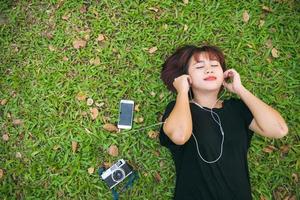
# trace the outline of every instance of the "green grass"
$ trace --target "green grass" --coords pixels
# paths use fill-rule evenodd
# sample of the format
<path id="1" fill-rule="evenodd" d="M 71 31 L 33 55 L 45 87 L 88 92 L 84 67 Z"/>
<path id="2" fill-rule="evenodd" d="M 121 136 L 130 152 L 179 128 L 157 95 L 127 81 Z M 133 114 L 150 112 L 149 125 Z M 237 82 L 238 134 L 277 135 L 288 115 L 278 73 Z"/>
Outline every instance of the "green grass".
<path id="1" fill-rule="evenodd" d="M 121 99 L 131 99 L 140 105 L 140 111 L 135 113 L 135 117 L 144 117 L 144 123 L 134 124 L 134 130 L 157 123 L 167 103 L 176 97 L 168 92 L 160 79 L 161 65 L 166 57 L 179 46 L 185 44 L 202 44 L 207 41 L 220 47 L 225 51 L 228 66 L 237 70 L 241 75 L 243 84 L 257 96 L 280 111 L 289 125 L 289 135 L 281 140 L 266 139 L 258 136 L 254 136 L 249 155 L 249 165 L 254 199 L 283 199 L 289 196 L 300 198 L 299 181 L 293 180 L 293 175 L 300 176 L 300 131 L 299 65 L 300 24 L 299 2 L 291 0 L 237 2 L 239 1 L 191 1 L 186 5 L 180 1 L 133 1 L 129 0 L 117 1 L 13 1 L 6 0 L 0 3 L 0 100 L 6 99 L 7 103 L 0 106 L 0 127 L 1 135 L 9 133 L 9 141 L 0 140 L 0 168 L 5 172 L 0 181 L 0 199 L 111 199 L 111 193 L 95 172 L 91 176 L 86 169 L 90 167 L 98 168 L 104 161 L 113 163 L 120 158 L 128 160 L 136 167 L 140 176 L 133 189 L 121 195 L 121 199 L 171 199 L 175 180 L 174 167 L 169 151 L 159 145 L 159 140 L 148 138 L 148 131 L 160 129 L 155 127 L 142 131 L 120 134 L 112 134 L 102 128 L 105 122 L 116 123 L 118 118 L 118 104 Z M 96 120 L 81 114 L 90 110 L 84 101 L 78 101 L 75 96 L 82 91 L 97 102 L 104 103 Z M 72 44 L 75 39 L 86 37 L 90 35 L 86 47 L 79 49 L 74 49 Z M 114 143 L 119 147 L 119 154 L 116 158 L 107 154 L 107 148 Z M 279 52 L 279 58 L 272 58 L 271 49 L 265 45 L 268 39 L 272 40 L 272 44 Z M 263 148 L 270 144 L 277 148 L 271 153 L 264 153 Z M 79 145 L 77 152 L 72 154 L 71 141 L 77 141 Z M 244 23 L 242 16 L 246 9 L 251 17 L 248 23 Z M 106 40 L 99 44 L 96 40 L 99 34 L 105 34 Z M 21 118 L 23 125 L 14 127 L 12 120 Z M 288 153 L 283 154 L 279 148 L 284 145 L 289 145 Z M 97 57 L 101 60 L 99 65 L 90 64 L 90 60 Z M 153 54 L 149 54 L 147 49 L 155 46 L 159 49 Z M 272 7 L 272 12 L 268 13 L 262 10 L 262 6 Z M 81 14 L 80 9 L 84 3 L 87 7 L 87 12 Z M 154 177 L 157 172 L 161 175 L 161 181 L 157 182 Z M 62 16 L 71 14 L 69 20 L 63 20 Z M 21 152 L 22 158 L 16 158 L 16 152 Z M 259 28 L 260 19 L 266 22 Z M 158 9 L 157 13 L 148 8 L 153 7 Z M 55 47 L 54 51 L 49 51 L 49 45 Z M 46 38 L 47 33 L 51 33 L 53 38 Z M 184 25 L 189 26 L 185 32 Z M 69 60 L 63 61 L 65 55 Z"/>

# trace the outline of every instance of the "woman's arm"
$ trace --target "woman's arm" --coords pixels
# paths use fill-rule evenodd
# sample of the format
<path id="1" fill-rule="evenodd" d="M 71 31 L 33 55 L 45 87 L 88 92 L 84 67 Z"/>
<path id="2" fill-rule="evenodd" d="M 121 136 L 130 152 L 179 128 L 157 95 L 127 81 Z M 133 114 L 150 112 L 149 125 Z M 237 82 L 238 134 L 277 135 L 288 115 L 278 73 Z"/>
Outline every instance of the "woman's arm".
<path id="1" fill-rule="evenodd" d="M 242 85 L 239 74 L 233 69 L 231 69 L 224 72 L 224 78 L 230 77 L 233 79 L 232 83 L 228 83 L 224 82 L 223 85 L 232 92 L 236 93 L 243 101 L 247 106 L 253 115 L 254 118 L 250 124 L 249 129 L 263 136 L 274 138 L 281 138 L 288 133 L 288 129 L 287 125 L 281 115 L 274 109 L 255 96 Z"/>
<path id="2" fill-rule="evenodd" d="M 189 86 L 188 79 L 188 75 L 183 75 L 175 79 L 173 84 L 174 86 L 177 90 L 178 91 L 175 105 L 172 111 L 168 117 L 165 121 L 163 128 L 164 131 L 167 135 L 174 143 L 178 145 L 182 145 L 190 138 L 192 131 L 192 119 L 190 109 L 188 94 Z"/>
<path id="3" fill-rule="evenodd" d="M 288 131 L 288 128 L 285 122 L 285 121 L 279 113 L 274 109 L 255 96 L 249 91 L 246 88 L 242 87 L 238 92 L 238 94 L 247 106 L 253 115 L 254 119 L 252 121 L 249 127 L 251 130 L 263 136 L 269 137 L 272 138 L 281 138 L 286 135 L 287 135 Z"/>

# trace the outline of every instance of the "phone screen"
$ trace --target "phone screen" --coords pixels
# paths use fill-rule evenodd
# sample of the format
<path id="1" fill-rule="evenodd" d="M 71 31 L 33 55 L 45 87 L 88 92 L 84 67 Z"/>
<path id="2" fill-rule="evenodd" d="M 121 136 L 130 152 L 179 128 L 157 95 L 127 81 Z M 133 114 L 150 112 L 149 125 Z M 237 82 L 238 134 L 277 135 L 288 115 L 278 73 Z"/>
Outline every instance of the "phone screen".
<path id="1" fill-rule="evenodd" d="M 130 103 L 122 103 L 121 101 L 120 108 L 120 114 L 119 121 L 118 125 L 130 126 L 131 128 L 132 122 L 133 112 L 133 108 L 134 104 Z"/>

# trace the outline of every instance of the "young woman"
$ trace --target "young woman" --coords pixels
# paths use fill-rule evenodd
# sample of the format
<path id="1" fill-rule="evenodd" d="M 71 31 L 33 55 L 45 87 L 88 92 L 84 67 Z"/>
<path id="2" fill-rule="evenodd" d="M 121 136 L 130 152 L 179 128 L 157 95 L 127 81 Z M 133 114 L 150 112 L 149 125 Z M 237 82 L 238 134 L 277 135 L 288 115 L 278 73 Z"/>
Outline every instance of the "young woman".
<path id="1" fill-rule="evenodd" d="M 172 101 L 167 106 L 163 118 L 164 123 L 160 131 L 160 143 L 171 151 L 176 169 L 176 183 L 174 195 L 175 200 L 229 200 L 233 199 L 240 200 L 252 199 L 247 160 L 247 153 L 253 132 L 271 138 L 280 138 L 288 134 L 288 128 L 282 116 L 275 110 L 256 97 L 242 85 L 238 72 L 233 69 L 226 70 L 224 56 L 218 47 L 211 46 L 184 46 L 169 57 L 163 65 L 161 77 L 168 89 L 177 93 L 176 101 Z M 221 101 L 219 95 L 227 91 L 234 93 L 241 99 L 232 98 Z"/>

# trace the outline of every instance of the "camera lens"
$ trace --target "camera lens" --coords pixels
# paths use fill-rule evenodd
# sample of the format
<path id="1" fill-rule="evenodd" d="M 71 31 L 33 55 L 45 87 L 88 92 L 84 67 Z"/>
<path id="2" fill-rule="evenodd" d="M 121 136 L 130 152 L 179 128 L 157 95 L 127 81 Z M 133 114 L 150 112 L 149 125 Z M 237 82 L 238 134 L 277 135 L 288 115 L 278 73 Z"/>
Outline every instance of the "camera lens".
<path id="1" fill-rule="evenodd" d="M 119 170 L 114 171 L 112 175 L 113 180 L 117 181 L 121 181 L 124 177 L 124 172 L 123 171 L 118 169 Z"/>

